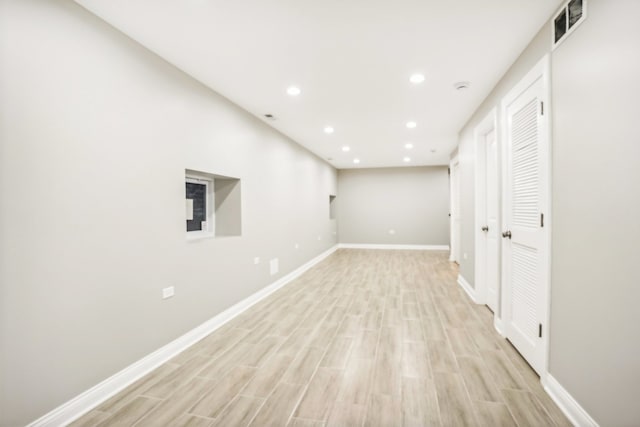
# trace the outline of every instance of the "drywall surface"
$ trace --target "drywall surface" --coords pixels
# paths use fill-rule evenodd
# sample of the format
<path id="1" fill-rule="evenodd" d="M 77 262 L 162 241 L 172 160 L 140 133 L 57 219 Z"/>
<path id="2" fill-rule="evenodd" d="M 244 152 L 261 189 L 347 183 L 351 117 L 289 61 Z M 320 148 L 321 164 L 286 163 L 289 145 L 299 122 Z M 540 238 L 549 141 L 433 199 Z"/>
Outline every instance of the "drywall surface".
<path id="1" fill-rule="evenodd" d="M 640 3 L 633 0 L 588 0 L 588 18 L 561 44 L 551 53 L 551 22 L 547 23 L 460 132 L 459 154 L 462 174 L 462 251 L 470 254 L 467 260 L 461 259 L 460 273 L 472 284 L 474 277 L 474 169 L 473 134 L 475 127 L 543 55 L 551 54 L 552 101 L 550 107 L 552 132 L 552 208 L 551 313 L 549 363 L 549 372 L 599 425 L 606 426 L 638 425 L 640 410 L 636 402 L 637 386 L 640 382 L 640 342 L 637 327 L 640 321 L 636 303 L 640 298 L 636 268 L 640 235 L 640 192 L 636 183 L 640 181 L 640 142 L 636 125 L 640 95 L 640 28 L 636 22 L 640 12 Z M 498 116 L 498 129 L 503 124 Z"/>
<path id="2" fill-rule="evenodd" d="M 331 166 L 181 72 L 70 1 L 2 0 L 0 8 L 0 237 L 0 425 L 15 426 L 30 422 L 281 277 L 336 244 L 335 223 L 329 220 L 328 194 L 336 194 L 336 171 Z M 241 179 L 242 236 L 187 241 L 185 237 L 185 168 Z M 281 272 L 270 277 L 268 260 L 278 257 Z M 175 297 L 161 300 L 161 289 L 175 285 Z M 256 266 L 252 260 L 258 255 L 263 261 Z"/>
<path id="3" fill-rule="evenodd" d="M 601 426 L 630 426 L 640 424 L 640 407 L 637 403 L 637 392 L 640 381 L 640 323 L 638 273 L 640 230 L 640 139 L 638 130 L 640 87 L 640 27 L 637 21 L 640 16 L 640 2 L 633 0 L 589 0 L 587 20 L 552 53 L 553 165 L 553 200 L 550 372 Z"/>
<path id="4" fill-rule="evenodd" d="M 336 200 L 338 211 L 338 229 L 341 243 L 366 244 L 449 245 L 448 216 L 449 203 L 447 166 L 431 167 L 357 169 L 339 170 L 338 175 L 338 196 Z"/>

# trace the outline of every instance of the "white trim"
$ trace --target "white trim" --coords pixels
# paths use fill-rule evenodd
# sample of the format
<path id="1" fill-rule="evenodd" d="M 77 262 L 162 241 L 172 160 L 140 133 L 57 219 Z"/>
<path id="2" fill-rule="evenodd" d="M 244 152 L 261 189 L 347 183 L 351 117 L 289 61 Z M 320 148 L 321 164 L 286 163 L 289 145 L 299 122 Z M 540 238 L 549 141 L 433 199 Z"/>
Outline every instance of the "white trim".
<path id="1" fill-rule="evenodd" d="M 544 82 L 545 94 L 545 112 L 547 123 L 547 138 L 548 142 L 547 153 L 547 194 L 545 218 L 545 226 L 547 235 L 546 260 L 546 287 L 545 291 L 547 300 L 546 311 L 543 328 L 543 338 L 545 345 L 546 352 L 542 378 L 549 376 L 550 344 L 551 314 L 551 288 L 552 278 L 551 269 L 553 245 L 552 239 L 553 225 L 553 153 L 553 113 L 551 80 L 551 61 L 548 54 L 541 60 L 543 69 L 542 77 Z M 584 14 L 583 19 L 586 19 L 586 0 L 583 0 Z"/>
<path id="2" fill-rule="evenodd" d="M 474 289 L 466 280 L 462 275 L 458 275 L 457 281 L 458 283 L 468 295 L 474 303 L 479 304 L 477 300 L 476 294 Z"/>
<path id="3" fill-rule="evenodd" d="M 495 329 L 501 337 L 506 338 L 505 330 L 503 322 L 503 319 L 494 313 L 494 322 L 493 324 Z"/>
<path id="4" fill-rule="evenodd" d="M 551 374 L 547 374 L 543 384 L 545 391 L 564 413 L 573 425 L 581 427 L 598 427 L 598 424 L 562 386 Z"/>
<path id="5" fill-rule="evenodd" d="M 475 186 L 475 214 L 474 219 L 475 241 L 475 284 L 476 294 L 479 302 L 486 304 L 488 301 L 488 288 L 486 278 L 487 273 L 486 270 L 487 260 L 486 256 L 487 242 L 486 236 L 481 228 L 487 224 L 486 212 L 487 208 L 486 175 L 487 166 L 486 153 L 486 136 L 493 130 L 497 146 L 499 146 L 497 120 L 497 107 L 494 107 L 481 122 L 476 125 L 474 132 Z M 499 312 L 499 296 L 498 298 L 498 304 L 494 309 L 495 313 Z M 500 206 L 498 209 L 498 224 L 500 221 Z M 501 178 L 498 176 L 497 184 L 499 184 Z M 498 250 L 498 257 L 500 256 L 500 250 Z M 498 268 L 500 262 L 498 258 Z M 497 292 L 499 293 L 499 284 Z"/>
<path id="6" fill-rule="evenodd" d="M 395 244 L 359 244 L 345 243 L 341 243 L 337 245 L 341 249 L 369 249 L 392 250 L 435 250 L 448 251 L 450 246 L 446 245 L 429 245 Z"/>
<path id="7" fill-rule="evenodd" d="M 338 246 L 336 245 L 327 250 L 278 280 L 241 301 L 178 338 L 120 371 L 93 387 L 58 407 L 31 423 L 27 427 L 43 427 L 67 425 L 72 422 L 153 370 L 211 333 L 220 327 L 301 275 L 310 268 L 323 260 L 337 250 Z"/>

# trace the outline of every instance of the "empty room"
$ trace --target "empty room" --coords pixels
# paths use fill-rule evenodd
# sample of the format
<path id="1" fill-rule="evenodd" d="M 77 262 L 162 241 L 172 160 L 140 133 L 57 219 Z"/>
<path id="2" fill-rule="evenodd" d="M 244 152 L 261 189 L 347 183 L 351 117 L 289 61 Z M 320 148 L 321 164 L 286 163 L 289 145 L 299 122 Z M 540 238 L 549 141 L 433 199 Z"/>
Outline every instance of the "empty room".
<path id="1" fill-rule="evenodd" d="M 399 0 L 395 1 L 207 0 L 0 0 L 0 427 L 176 426 L 206 427 L 453 426 L 640 427 L 640 309 L 640 282 L 635 266 L 640 258 L 640 131 L 634 126 L 640 112 L 640 3 L 636 0 Z"/>

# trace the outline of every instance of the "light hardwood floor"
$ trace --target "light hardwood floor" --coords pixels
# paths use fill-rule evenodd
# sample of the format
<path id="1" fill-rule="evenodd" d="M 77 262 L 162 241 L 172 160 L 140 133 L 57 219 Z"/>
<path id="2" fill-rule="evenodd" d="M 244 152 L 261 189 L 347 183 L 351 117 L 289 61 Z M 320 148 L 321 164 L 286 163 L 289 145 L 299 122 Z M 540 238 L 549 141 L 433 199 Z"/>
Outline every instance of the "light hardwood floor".
<path id="1" fill-rule="evenodd" d="M 434 425 L 453 426 L 473 425 L 494 426 L 570 426 L 569 422 L 541 388 L 538 378 L 510 344 L 496 333 L 492 325 L 492 314 L 486 307 L 474 305 L 456 283 L 457 266 L 449 262 L 445 252 L 423 251 L 339 250 L 305 274 L 72 424 L 76 426 L 426 426 Z"/>

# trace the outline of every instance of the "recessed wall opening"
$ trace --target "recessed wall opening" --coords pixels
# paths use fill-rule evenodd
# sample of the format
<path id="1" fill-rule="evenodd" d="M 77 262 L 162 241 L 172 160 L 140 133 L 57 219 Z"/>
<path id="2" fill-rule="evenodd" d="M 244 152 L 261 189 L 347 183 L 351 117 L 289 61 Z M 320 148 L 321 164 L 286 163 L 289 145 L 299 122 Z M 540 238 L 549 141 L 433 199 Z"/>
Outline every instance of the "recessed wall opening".
<path id="1" fill-rule="evenodd" d="M 206 172 L 191 170 L 185 170 L 185 200 L 186 232 L 188 238 L 241 236 L 241 190 L 240 179 Z"/>

